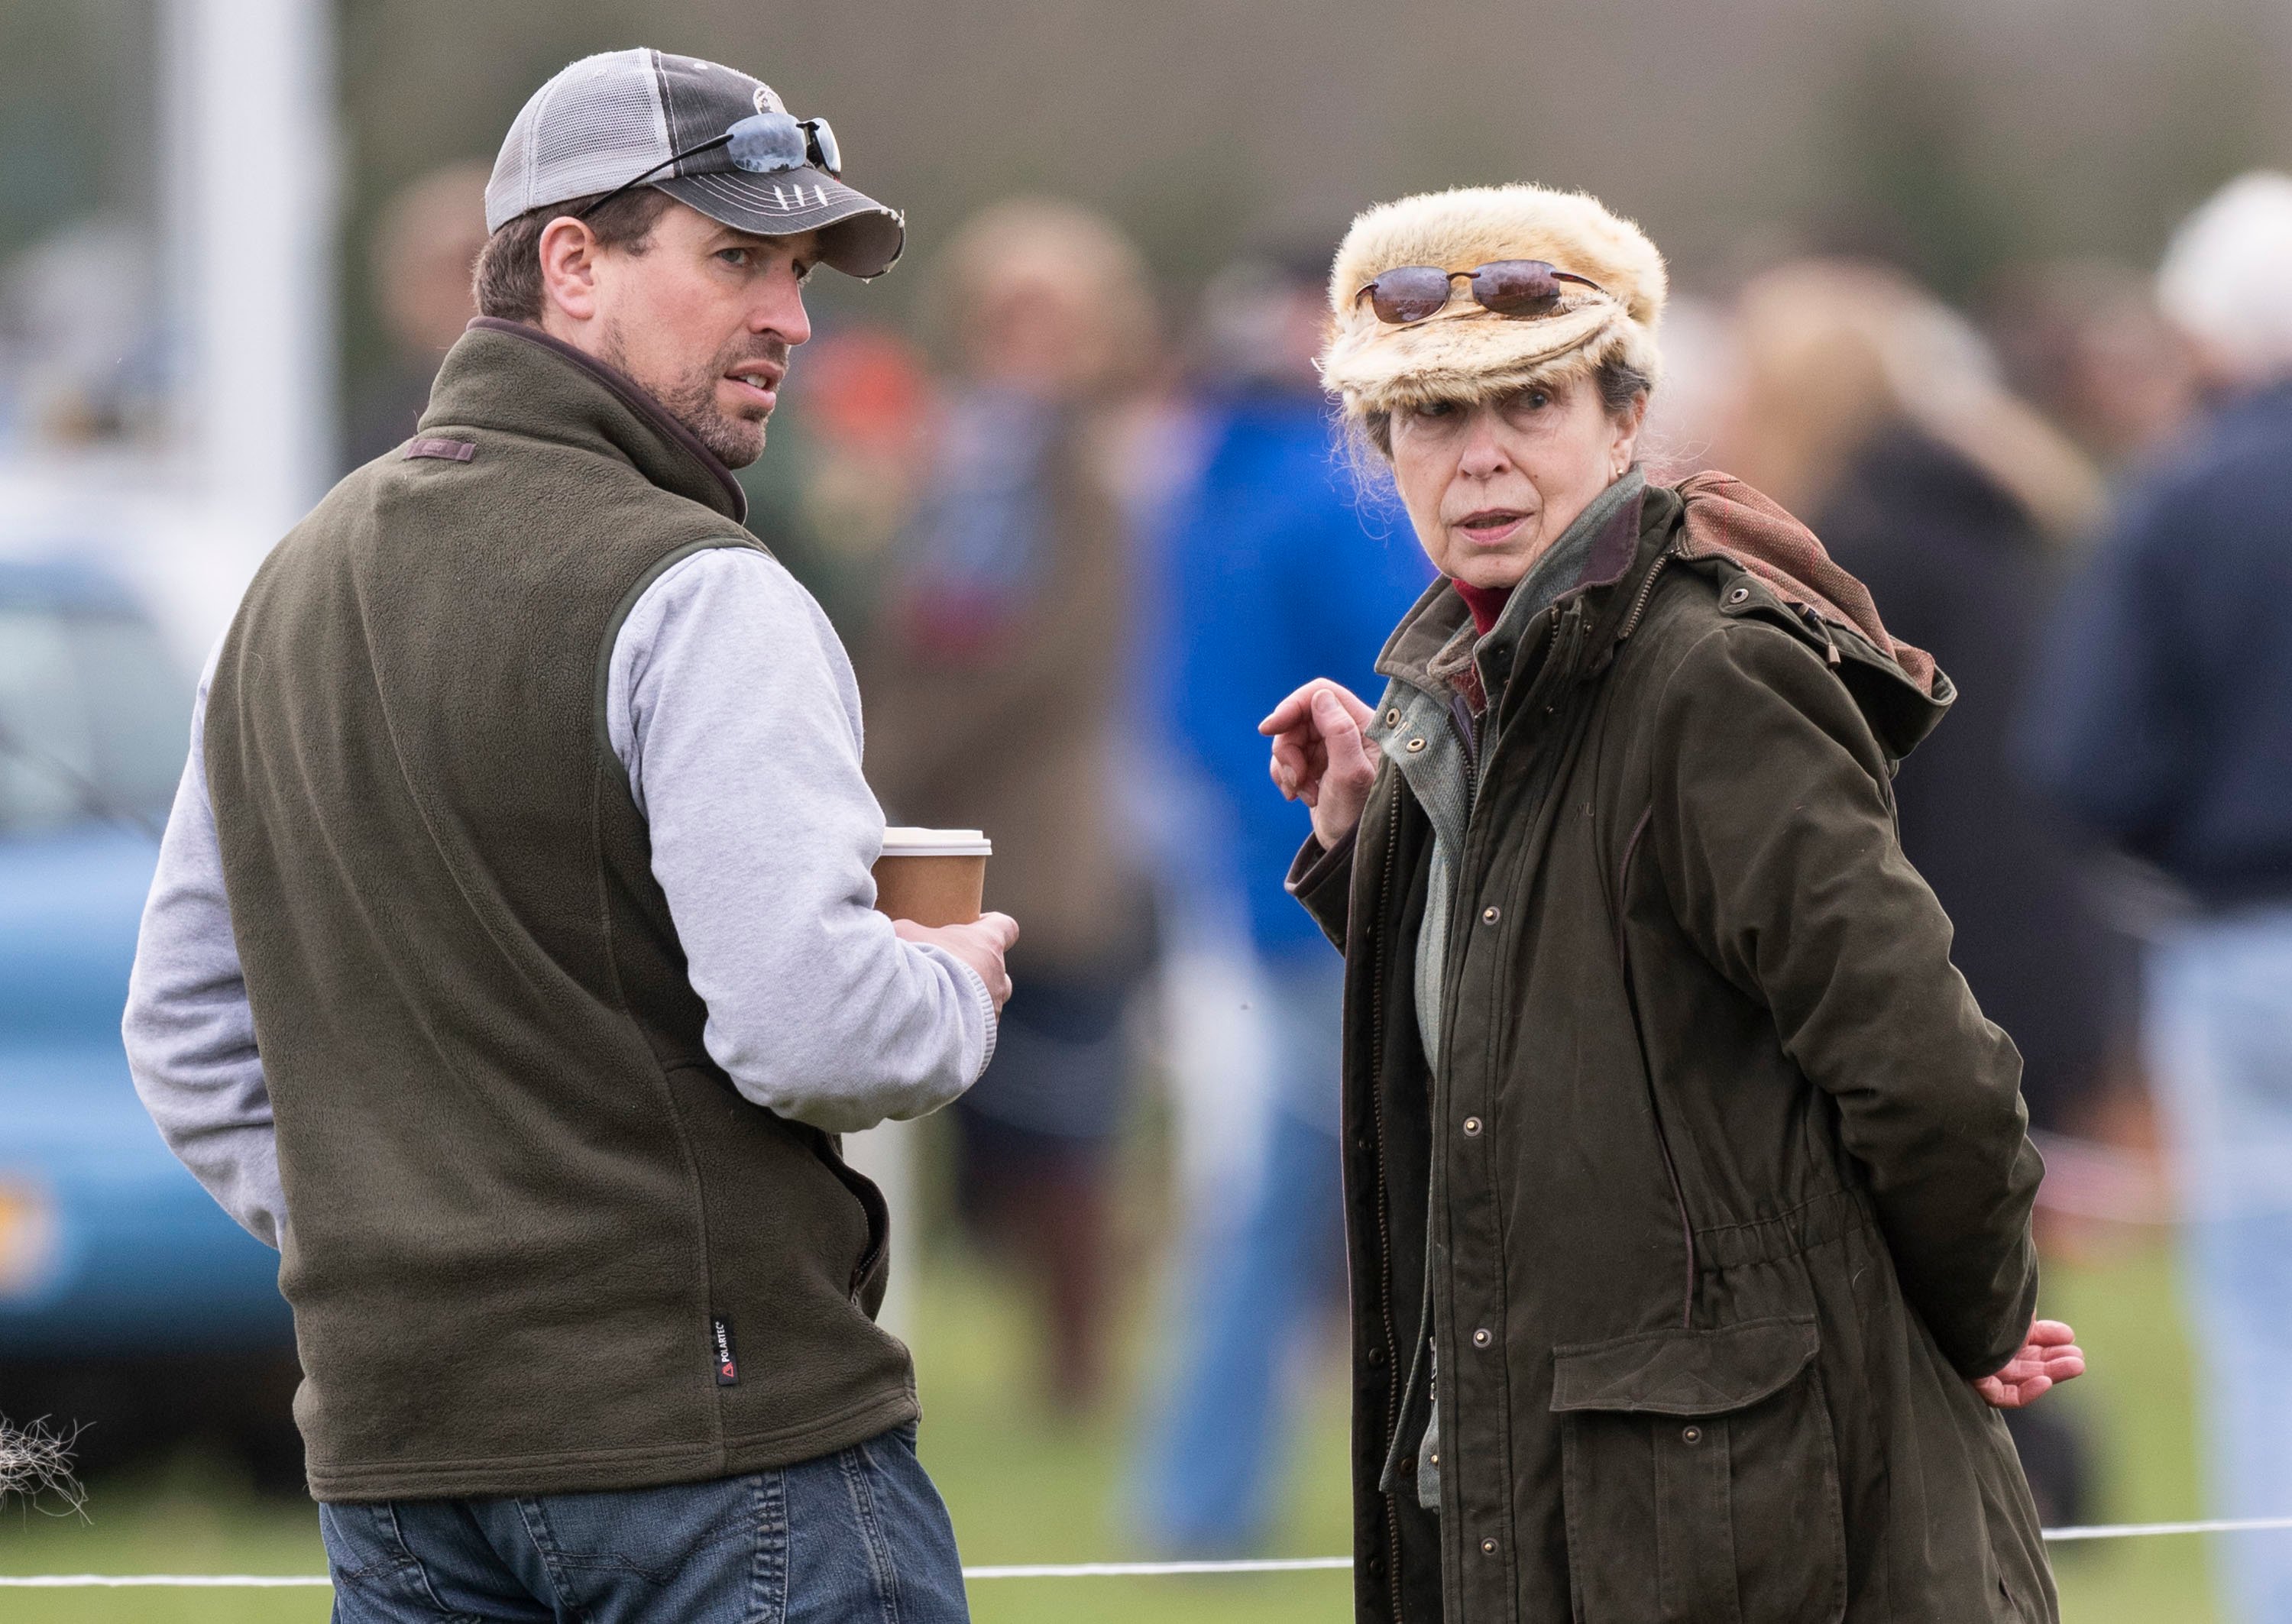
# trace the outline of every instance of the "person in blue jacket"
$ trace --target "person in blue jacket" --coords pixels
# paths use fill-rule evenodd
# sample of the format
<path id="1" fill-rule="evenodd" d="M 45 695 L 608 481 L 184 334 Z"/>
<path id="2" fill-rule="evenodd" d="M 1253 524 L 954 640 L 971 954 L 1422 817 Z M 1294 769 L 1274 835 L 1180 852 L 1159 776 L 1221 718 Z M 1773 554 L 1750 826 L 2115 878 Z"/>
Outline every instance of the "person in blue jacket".
<path id="1" fill-rule="evenodd" d="M 2065 602 L 2024 723 L 2036 777 L 2094 836 L 2176 881 L 2186 912 L 2156 930 L 2147 950 L 2144 1043 L 2177 1168 L 2214 1515 L 2253 1519 L 2292 1511 L 2292 1398 L 2278 1371 L 2292 1337 L 2292 175 L 2251 174 L 2233 182 L 2181 227 L 2159 276 L 2161 309 L 2190 334 L 2218 401 L 2209 421 L 2127 492 L 2118 519 Z M 2235 1617 L 2259 1624 L 2292 1622 L 2292 1540 L 2253 1537 L 2215 1544 Z"/>
<path id="2" fill-rule="evenodd" d="M 1159 657 L 1150 661 L 1164 743 L 1188 782 L 1194 810 L 1183 866 L 1192 886 L 1219 888 L 1208 910 L 1233 923 L 1228 950 L 1249 962 L 1239 980 L 1258 1041 L 1231 1051 L 1231 1076 L 1211 1081 L 1255 1103 L 1260 1115 L 1239 1174 L 1192 1211 L 1172 1377 L 1150 1433 L 1140 1498 L 1150 1536 L 1168 1551 L 1205 1555 L 1252 1548 L 1268 1525 L 1291 1402 L 1283 1379 L 1318 1308 L 1336 1301 L 1343 1287 L 1338 1099 L 1342 961 L 1282 883 L 1308 819 L 1270 788 L 1258 720 L 1286 695 L 1316 674 L 1345 673 L 1365 683 L 1389 631 L 1432 579 L 1396 503 L 1356 482 L 1311 365 L 1325 314 L 1325 245 L 1306 255 L 1233 267 L 1211 283 L 1204 318 L 1215 367 L 1201 420 L 1199 473 L 1171 504 L 1161 551 Z"/>

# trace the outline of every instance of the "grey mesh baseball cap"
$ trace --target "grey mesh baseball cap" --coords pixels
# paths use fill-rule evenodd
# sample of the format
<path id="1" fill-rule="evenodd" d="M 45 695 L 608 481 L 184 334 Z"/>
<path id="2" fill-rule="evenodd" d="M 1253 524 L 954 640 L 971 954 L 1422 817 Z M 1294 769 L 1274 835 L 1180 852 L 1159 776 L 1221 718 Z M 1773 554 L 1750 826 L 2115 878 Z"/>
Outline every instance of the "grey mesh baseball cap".
<path id="1" fill-rule="evenodd" d="M 771 87 L 744 73 L 699 59 L 640 48 L 593 55 L 568 65 L 536 92 L 512 122 L 485 190 L 488 231 L 534 208 L 615 190 L 640 180 L 727 226 L 767 237 L 819 230 L 823 261 L 854 277 L 873 277 L 896 262 L 904 245 L 904 217 L 810 161 L 759 173 L 743 168 L 721 141 L 702 153 L 687 153 L 751 116 L 787 111 Z"/>

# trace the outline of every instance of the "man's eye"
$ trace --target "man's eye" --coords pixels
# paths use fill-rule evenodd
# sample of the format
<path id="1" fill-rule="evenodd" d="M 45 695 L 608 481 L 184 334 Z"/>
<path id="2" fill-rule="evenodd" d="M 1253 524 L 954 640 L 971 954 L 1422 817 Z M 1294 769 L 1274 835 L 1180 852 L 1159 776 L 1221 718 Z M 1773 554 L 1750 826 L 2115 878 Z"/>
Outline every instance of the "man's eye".
<path id="1" fill-rule="evenodd" d="M 750 250 L 744 247 L 732 247 L 718 251 L 715 257 L 730 266 L 746 269 L 750 261 Z"/>

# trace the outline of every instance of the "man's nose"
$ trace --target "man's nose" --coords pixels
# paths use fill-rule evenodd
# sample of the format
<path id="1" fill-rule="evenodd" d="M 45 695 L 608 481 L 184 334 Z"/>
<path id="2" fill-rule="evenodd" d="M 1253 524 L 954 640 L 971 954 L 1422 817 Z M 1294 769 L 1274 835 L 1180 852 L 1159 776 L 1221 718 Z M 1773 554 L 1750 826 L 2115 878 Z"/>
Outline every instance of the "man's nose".
<path id="1" fill-rule="evenodd" d="M 752 332 L 772 334 L 789 346 L 803 344 L 811 336 L 811 326 L 803 295 L 803 285 L 792 270 L 772 276 L 752 313 L 750 324 Z"/>

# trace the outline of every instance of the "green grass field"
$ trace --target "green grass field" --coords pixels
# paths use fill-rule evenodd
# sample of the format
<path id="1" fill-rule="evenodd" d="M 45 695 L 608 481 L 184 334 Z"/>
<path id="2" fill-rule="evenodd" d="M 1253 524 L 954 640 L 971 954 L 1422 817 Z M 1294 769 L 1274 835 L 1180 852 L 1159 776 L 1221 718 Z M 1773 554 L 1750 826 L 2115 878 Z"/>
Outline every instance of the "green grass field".
<path id="1" fill-rule="evenodd" d="M 1030 1401 L 1023 1321 L 1012 1293 L 958 1253 L 937 1258 L 924 1283 L 916 1341 L 926 1408 L 923 1452 L 948 1497 L 967 1561 L 988 1564 L 1109 1559 L 1147 1556 L 1125 1532 L 1120 1479 L 1129 1455 L 1129 1419 L 1119 1405 L 1099 1423 L 1065 1424 L 1044 1416 Z M 2159 1256 L 2051 1270 L 2046 1310 L 2076 1323 L 2095 1369 L 2060 1402 L 2075 1401 L 2095 1436 L 2106 1474 L 2099 1515 L 2108 1520 L 2170 1520 L 2199 1515 L 2190 1441 L 2190 1380 L 2171 1274 Z M 324 1566 L 311 1507 L 260 1501 L 187 1460 L 141 1479 L 95 1483 L 84 1521 L 8 1512 L 0 1522 L 0 1572 L 319 1572 Z M 1029 1624 L 1086 1618 L 1110 1624 L 1182 1618 L 1191 1624 L 1295 1624 L 1346 1618 L 1349 1576 L 1326 1572 L 1181 1580 L 989 1580 L 973 1585 L 972 1604 L 980 1624 Z M 2059 1567 L 2068 1624 L 2206 1624 L 2214 1619 L 2201 1540 L 2177 1538 L 2062 1549 Z M 325 1591 L 0 1590 L 0 1621 L 10 1624 L 311 1624 L 327 1616 Z M 1289 1463 L 1287 1507 L 1273 1553 L 1319 1556 L 1344 1550 L 1344 1396 L 1338 1371 L 1328 1368 L 1317 1379 L 1307 1426 Z M 1140 1349 L 1150 1304 L 1142 1291 L 1126 1345 Z"/>

